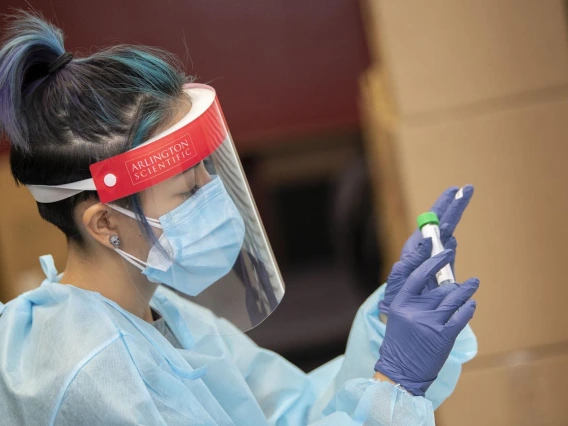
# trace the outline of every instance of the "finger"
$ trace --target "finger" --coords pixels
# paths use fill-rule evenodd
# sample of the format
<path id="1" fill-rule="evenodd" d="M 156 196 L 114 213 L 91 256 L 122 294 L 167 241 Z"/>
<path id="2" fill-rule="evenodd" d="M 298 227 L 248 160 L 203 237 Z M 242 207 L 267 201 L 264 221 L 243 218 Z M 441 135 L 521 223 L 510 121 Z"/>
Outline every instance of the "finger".
<path id="1" fill-rule="evenodd" d="M 447 249 L 456 251 L 457 247 L 457 241 L 455 237 L 453 236 L 452 235 L 444 245 L 444 248 Z"/>
<path id="2" fill-rule="evenodd" d="M 413 251 L 417 248 L 418 244 L 422 237 L 421 231 L 417 229 L 416 229 L 409 239 L 407 241 L 403 247 L 401 254 L 401 258 L 405 257 L 407 255 Z"/>
<path id="3" fill-rule="evenodd" d="M 421 294 L 424 294 L 428 292 L 436 289 L 440 287 L 438 283 L 436 278 L 431 278 L 428 282 Z M 446 249 L 455 251 L 455 247 L 457 247 L 457 242 L 454 237 L 452 237 L 454 241 L 448 243 Z M 454 270 L 455 258 L 455 254 L 454 257 L 450 264 L 453 272 Z"/>
<path id="4" fill-rule="evenodd" d="M 453 260 L 455 253 L 451 250 L 444 250 L 444 251 L 435 256 L 428 259 L 412 272 L 401 290 L 413 295 L 420 295 L 428 283 L 428 281 L 435 277 L 436 273 L 444 266 L 448 264 Z"/>
<path id="5" fill-rule="evenodd" d="M 422 238 L 418 243 L 415 249 L 407 253 L 402 257 L 401 261 L 406 262 L 413 262 L 413 265 L 416 261 L 412 260 L 418 256 L 422 256 L 426 252 L 429 256 L 432 252 L 432 238 L 428 237 L 429 238 Z M 418 263 L 415 267 L 416 269 L 426 258 L 422 262 Z"/>
<path id="6" fill-rule="evenodd" d="M 443 246 L 447 249 L 453 250 L 456 252 L 456 256 L 454 256 L 454 260 L 450 263 L 451 268 L 455 277 L 455 261 L 457 254 L 457 241 L 455 237 L 451 236 L 449 240 Z"/>
<path id="7" fill-rule="evenodd" d="M 437 278 L 433 278 L 429 280 L 428 281 L 425 287 L 422 291 L 421 294 L 425 294 L 440 287 L 436 279 Z"/>
<path id="8" fill-rule="evenodd" d="M 452 233 L 456 230 L 454 229 L 456 228 L 448 223 L 442 223 L 439 228 L 440 230 L 440 239 L 445 247 L 448 242 L 452 236 Z"/>
<path id="9" fill-rule="evenodd" d="M 427 296 L 432 303 L 430 309 L 434 310 L 438 307 L 441 302 L 449 293 L 453 291 L 453 286 L 457 286 L 457 284 L 447 284 L 440 287 L 435 279 L 431 279 L 421 294 L 421 296 Z"/>
<path id="10" fill-rule="evenodd" d="M 411 273 L 429 258 L 431 257 L 432 247 L 432 243 L 431 238 L 426 238 L 422 239 L 415 250 L 407 254 L 399 261 L 395 263 L 389 276 L 386 283 L 393 282 L 396 280 L 403 280 L 404 283 Z"/>
<path id="11" fill-rule="evenodd" d="M 441 230 L 441 237 L 442 241 L 446 241 L 454 232 L 458 224 L 474 193 L 474 187 L 471 185 L 466 185 L 462 190 L 463 196 L 457 199 L 454 198 L 450 203 L 440 218 Z M 444 228 L 444 232 L 442 234 L 442 227 Z"/>
<path id="12" fill-rule="evenodd" d="M 436 213 L 439 218 L 443 215 L 454 198 L 459 189 L 458 187 L 454 186 L 445 190 L 436 201 L 431 208 L 430 211 Z"/>
<path id="13" fill-rule="evenodd" d="M 469 279 L 453 291 L 448 294 L 442 301 L 436 310 L 440 314 L 439 319 L 443 325 L 445 324 L 459 308 L 469 300 L 477 290 L 479 286 L 479 279 Z"/>
<path id="14" fill-rule="evenodd" d="M 452 338 L 456 338 L 459 334 L 473 317 L 476 309 L 476 300 L 469 300 L 454 314 L 446 324 L 445 328 Z"/>
<path id="15" fill-rule="evenodd" d="M 441 286 L 438 285 L 436 288 L 431 291 L 431 295 L 439 300 L 439 302 L 436 306 L 436 309 L 440 304 L 449 294 L 458 289 L 459 285 L 455 283 L 450 283 L 452 284 L 448 284 Z"/>
<path id="16" fill-rule="evenodd" d="M 416 248 L 416 249 L 408 253 L 402 257 L 401 261 L 410 263 L 413 267 L 414 270 L 421 264 L 429 257 L 431 256 L 432 248 L 432 238 L 428 237 L 429 238 L 422 238 Z M 424 256 L 428 256 L 425 259 Z"/>

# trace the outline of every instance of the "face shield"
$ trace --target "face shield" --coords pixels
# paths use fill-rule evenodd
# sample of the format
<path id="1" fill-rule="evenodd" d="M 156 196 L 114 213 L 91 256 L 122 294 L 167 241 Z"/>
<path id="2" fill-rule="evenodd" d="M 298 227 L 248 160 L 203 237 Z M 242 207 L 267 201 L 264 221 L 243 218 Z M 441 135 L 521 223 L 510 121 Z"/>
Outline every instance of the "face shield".
<path id="1" fill-rule="evenodd" d="M 138 224 L 143 242 L 134 247 L 116 242 L 115 251 L 138 270 L 150 282 L 165 286 L 202 308 L 194 309 L 198 319 L 191 325 L 194 332 L 209 334 L 210 312 L 230 321 L 244 332 L 258 325 L 272 313 L 284 297 L 284 285 L 214 90 L 208 86 L 190 83 L 184 89 L 191 99 L 191 109 L 177 124 L 141 145 L 124 153 L 90 165 L 92 179 L 58 186 L 28 185 L 37 202 L 54 202 L 74 195 L 85 190 L 96 190 L 101 203 L 130 218 Z M 143 214 L 135 213 L 131 201 L 125 208 L 119 200 L 135 200 Z"/>

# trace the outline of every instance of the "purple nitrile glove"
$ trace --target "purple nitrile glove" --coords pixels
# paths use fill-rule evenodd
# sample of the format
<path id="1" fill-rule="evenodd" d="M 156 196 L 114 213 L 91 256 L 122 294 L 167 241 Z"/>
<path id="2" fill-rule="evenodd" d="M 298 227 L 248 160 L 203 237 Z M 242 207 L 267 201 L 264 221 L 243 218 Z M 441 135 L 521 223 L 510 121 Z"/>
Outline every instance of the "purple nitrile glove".
<path id="1" fill-rule="evenodd" d="M 433 205 L 429 211 L 437 213 L 440 223 L 440 235 L 442 243 L 445 245 L 455 230 L 474 193 L 474 187 L 471 185 L 465 185 L 462 190 L 462 197 L 457 199 L 455 197 L 459 190 L 457 187 L 451 187 L 445 190 Z M 417 246 L 422 239 L 422 235 L 420 230 L 416 229 L 412 235 L 407 241 L 403 247 L 402 251 L 401 258 L 415 250 Z"/>
<path id="2" fill-rule="evenodd" d="M 380 348 L 380 357 L 375 366 L 375 370 L 399 384 L 414 395 L 423 396 L 428 388 L 436 378 L 448 357 L 458 335 L 473 316 L 476 306 L 475 301 L 470 299 L 480 285 L 478 279 L 469 279 L 461 285 L 451 284 L 437 287 L 427 292 L 428 282 L 435 281 L 435 274 L 445 265 L 451 262 L 455 254 L 451 249 L 445 251 L 429 259 L 427 254 L 423 254 L 424 263 L 409 274 L 403 286 L 392 303 L 384 340 Z"/>
<path id="3" fill-rule="evenodd" d="M 455 250 L 457 247 L 457 242 L 453 234 L 460 220 L 474 193 L 474 188 L 470 185 L 466 185 L 463 189 L 463 197 L 456 199 L 455 197 L 459 189 L 456 187 L 447 188 L 429 210 L 437 214 L 440 220 L 440 236 L 445 248 Z M 388 316 L 390 305 L 405 281 L 396 278 L 401 274 L 396 274 L 388 277 L 384 297 L 379 304 L 379 308 L 381 315 Z M 424 244 L 424 240 L 422 236 L 421 231 L 417 229 L 406 242 L 403 248 L 400 260 L 404 260 L 409 256 L 418 248 L 419 244 Z M 429 283 L 428 288 L 433 290 L 437 284 Z M 455 276 L 454 263 L 455 259 L 450 263 Z M 431 252 L 431 241 L 428 246 Z"/>

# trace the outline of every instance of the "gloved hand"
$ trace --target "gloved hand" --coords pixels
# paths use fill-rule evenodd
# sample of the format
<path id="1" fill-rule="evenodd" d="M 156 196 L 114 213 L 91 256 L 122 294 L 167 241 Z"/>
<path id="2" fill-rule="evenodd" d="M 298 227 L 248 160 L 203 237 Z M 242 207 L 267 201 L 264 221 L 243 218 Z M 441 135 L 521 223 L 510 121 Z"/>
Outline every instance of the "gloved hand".
<path id="1" fill-rule="evenodd" d="M 440 220 L 440 234 L 441 240 L 446 249 L 456 250 L 457 246 L 457 242 L 453 234 L 460 220 L 474 193 L 474 189 L 472 185 L 468 185 L 463 188 L 463 195 L 460 199 L 455 199 L 456 193 L 460 190 L 456 187 L 447 188 L 438 199 L 431 208 L 430 211 L 435 212 L 438 216 Z M 400 269 L 393 269 L 387 280 L 387 284 L 384 297 L 379 304 L 379 308 L 381 316 L 388 316 L 390 305 L 406 280 L 400 278 L 401 273 Z M 413 256 L 419 245 L 428 244 L 423 249 L 429 248 L 431 254 L 431 240 L 425 241 L 422 236 L 421 231 L 417 229 L 406 242 L 403 248 L 401 256 L 401 261 L 410 261 L 411 266 L 415 264 L 409 257 Z M 429 288 L 432 289 L 438 285 L 430 283 Z M 454 270 L 454 259 L 451 263 L 452 270 Z M 411 267 L 413 271 L 419 264 Z"/>
<path id="2" fill-rule="evenodd" d="M 447 250 L 431 258 L 424 248 L 419 248 L 414 261 L 420 259 L 424 262 L 413 271 L 405 265 L 405 270 L 408 275 L 403 286 L 392 303 L 384 340 L 380 348 L 380 357 L 375 366 L 375 370 L 399 384 L 414 395 L 423 396 L 438 374 L 448 357 L 458 335 L 473 316 L 476 306 L 475 301 L 469 300 L 479 287 L 479 279 L 469 279 L 461 285 L 452 284 L 436 287 L 432 290 L 427 290 L 428 283 L 435 280 L 435 274 L 445 265 L 451 262 L 455 254 L 452 250 Z"/>

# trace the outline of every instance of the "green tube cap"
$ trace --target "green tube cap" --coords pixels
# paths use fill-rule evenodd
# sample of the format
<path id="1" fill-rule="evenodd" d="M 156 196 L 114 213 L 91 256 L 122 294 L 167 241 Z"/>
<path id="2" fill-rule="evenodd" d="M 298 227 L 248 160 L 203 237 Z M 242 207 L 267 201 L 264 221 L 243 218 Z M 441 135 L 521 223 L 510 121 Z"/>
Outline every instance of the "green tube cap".
<path id="1" fill-rule="evenodd" d="M 425 212 L 427 213 L 420 214 L 417 219 L 418 228 L 421 229 L 424 225 L 429 224 L 434 224 L 439 225 L 439 220 L 437 214 L 434 212 Z"/>

